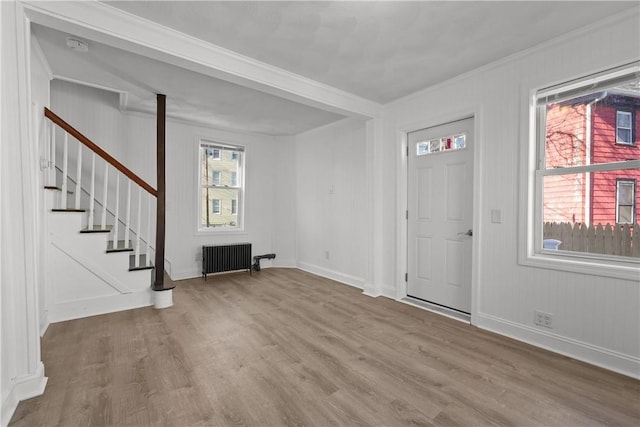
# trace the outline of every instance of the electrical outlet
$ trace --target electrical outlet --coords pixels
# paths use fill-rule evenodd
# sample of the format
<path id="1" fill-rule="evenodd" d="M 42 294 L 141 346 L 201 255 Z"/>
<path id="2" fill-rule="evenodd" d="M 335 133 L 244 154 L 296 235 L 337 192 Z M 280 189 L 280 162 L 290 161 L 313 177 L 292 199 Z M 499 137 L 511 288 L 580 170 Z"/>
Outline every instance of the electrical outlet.
<path id="1" fill-rule="evenodd" d="M 539 326 L 545 327 L 551 329 L 553 328 L 553 315 L 551 314 L 536 310 L 534 313 L 534 323 Z"/>

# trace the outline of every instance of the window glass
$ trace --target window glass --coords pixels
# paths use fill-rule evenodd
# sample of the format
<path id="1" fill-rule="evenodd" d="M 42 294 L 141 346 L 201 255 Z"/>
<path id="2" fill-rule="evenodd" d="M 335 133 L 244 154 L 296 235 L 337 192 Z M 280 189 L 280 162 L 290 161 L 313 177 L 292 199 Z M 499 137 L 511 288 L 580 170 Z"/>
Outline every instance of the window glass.
<path id="1" fill-rule="evenodd" d="M 210 181 L 210 185 L 220 185 L 220 171 L 212 171 L 212 173 Z"/>
<path id="2" fill-rule="evenodd" d="M 613 82 L 607 85 L 607 76 L 603 75 L 596 84 L 590 83 L 582 88 L 574 84 L 570 92 L 558 87 L 551 91 L 540 91 L 537 96 L 537 136 L 538 156 L 535 191 L 539 194 L 535 215 L 534 234 L 536 252 L 546 249 L 547 254 L 561 255 L 570 253 L 574 255 L 588 254 L 592 260 L 594 254 L 622 258 L 640 258 L 640 243 L 637 238 L 637 229 L 640 218 L 635 207 L 638 202 L 634 184 L 640 177 L 640 147 L 633 140 L 632 125 L 640 105 L 640 80 L 634 71 L 621 78 L 618 74 Z"/>
<path id="3" fill-rule="evenodd" d="M 214 214 L 219 214 L 221 213 L 220 206 L 220 199 L 212 199 L 211 202 L 211 207 L 212 205 L 211 212 Z"/>
<path id="4" fill-rule="evenodd" d="M 616 142 L 620 144 L 633 144 L 632 135 L 632 113 L 624 111 L 617 111 L 616 132 L 617 137 Z"/>
<path id="5" fill-rule="evenodd" d="M 634 215 L 636 207 L 635 201 L 636 197 L 635 192 L 635 180 L 618 179 L 617 184 L 617 198 L 616 196 L 617 204 L 617 223 L 626 224 L 634 223 Z"/>
<path id="6" fill-rule="evenodd" d="M 462 149 L 466 147 L 466 134 L 459 134 L 457 135 L 450 135 L 426 141 L 423 141 L 416 143 L 416 152 L 418 156 L 426 155 L 439 152 Z"/>
<path id="7" fill-rule="evenodd" d="M 244 151 L 242 147 L 225 145 L 206 141 L 201 141 L 199 153 L 200 173 L 200 203 L 199 230 L 219 231 L 241 229 L 241 220 L 242 204 L 244 188 L 242 180 L 243 157 Z"/>

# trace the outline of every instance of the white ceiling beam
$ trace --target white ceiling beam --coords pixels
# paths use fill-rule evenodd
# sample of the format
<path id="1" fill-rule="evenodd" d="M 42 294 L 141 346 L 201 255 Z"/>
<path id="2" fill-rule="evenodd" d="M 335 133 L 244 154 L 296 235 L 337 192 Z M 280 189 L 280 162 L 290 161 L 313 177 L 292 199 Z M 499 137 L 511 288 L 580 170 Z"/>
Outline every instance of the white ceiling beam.
<path id="1" fill-rule="evenodd" d="M 256 60 L 144 19 L 97 1 L 52 2 L 23 0 L 22 4 L 30 20 L 36 23 L 158 60 L 209 76 L 327 111 L 352 117 L 373 118 L 380 117 L 383 108 L 380 104 L 291 72 Z"/>

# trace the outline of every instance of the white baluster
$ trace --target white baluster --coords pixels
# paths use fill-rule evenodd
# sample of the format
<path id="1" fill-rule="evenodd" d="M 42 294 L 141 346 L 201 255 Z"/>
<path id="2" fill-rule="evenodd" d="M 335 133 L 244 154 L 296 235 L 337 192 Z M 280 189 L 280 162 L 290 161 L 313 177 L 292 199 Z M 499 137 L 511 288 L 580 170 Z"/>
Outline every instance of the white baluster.
<path id="1" fill-rule="evenodd" d="M 139 268 L 140 264 L 140 249 L 141 227 L 141 206 L 142 188 L 138 186 L 138 195 L 137 218 L 137 230 L 136 234 L 135 257 L 135 261 L 134 266 Z"/>
<path id="2" fill-rule="evenodd" d="M 63 159 L 62 182 L 61 201 L 60 205 L 61 209 L 67 209 L 67 204 L 68 172 L 68 135 L 65 131 L 64 135 L 63 152 Z"/>
<path id="3" fill-rule="evenodd" d="M 131 182 L 132 181 L 128 180 L 127 193 L 126 216 L 125 228 L 124 239 L 124 247 L 129 248 L 130 235 L 130 231 L 131 223 L 130 225 L 131 197 Z"/>
<path id="4" fill-rule="evenodd" d="M 50 139 L 49 166 L 50 170 L 49 171 L 49 183 L 54 186 L 56 185 L 56 151 L 56 128 L 54 124 L 50 122 Z"/>
<path id="5" fill-rule="evenodd" d="M 114 235 L 113 239 L 114 243 L 114 249 L 118 247 L 118 243 L 119 219 L 119 200 L 120 178 L 120 174 L 116 173 L 116 190 L 115 199 L 114 222 Z"/>
<path id="6" fill-rule="evenodd" d="M 81 187 L 82 162 L 82 144 L 78 143 L 77 160 L 76 176 L 75 197 L 75 209 L 80 209 L 81 195 L 82 188 Z"/>
<path id="7" fill-rule="evenodd" d="M 88 229 L 92 229 L 94 225 L 94 215 L 95 193 L 95 168 L 96 154 L 92 153 L 91 179 L 90 183 L 89 206 Z"/>
<path id="8" fill-rule="evenodd" d="M 101 223 L 101 229 L 106 229 L 107 206 L 108 198 L 108 178 L 109 164 L 105 162 L 104 180 L 103 187 L 103 205 Z"/>
<path id="9" fill-rule="evenodd" d="M 147 262 L 147 266 L 151 266 L 151 198 L 152 198 L 151 194 L 147 193 L 147 235 L 146 246 Z"/>

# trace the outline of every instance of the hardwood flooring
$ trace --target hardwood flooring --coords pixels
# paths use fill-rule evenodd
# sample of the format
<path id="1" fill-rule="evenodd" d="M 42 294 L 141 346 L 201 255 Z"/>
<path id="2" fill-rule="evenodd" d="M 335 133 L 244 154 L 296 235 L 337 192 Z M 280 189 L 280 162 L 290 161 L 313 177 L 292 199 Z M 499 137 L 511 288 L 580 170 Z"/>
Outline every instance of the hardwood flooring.
<path id="1" fill-rule="evenodd" d="M 640 425 L 640 382 L 584 363 L 523 344 L 417 308 L 380 297 L 375 299 L 362 295 L 360 290 L 293 269 L 267 269 L 255 274 L 230 274 L 178 282 L 174 294 L 175 307 L 161 310 L 147 308 L 52 324 L 42 341 L 42 353 L 49 382 L 44 395 L 19 404 L 10 426 L 130 426 L 147 425 L 176 426 L 363 426 L 541 425 L 545 426 Z"/>

